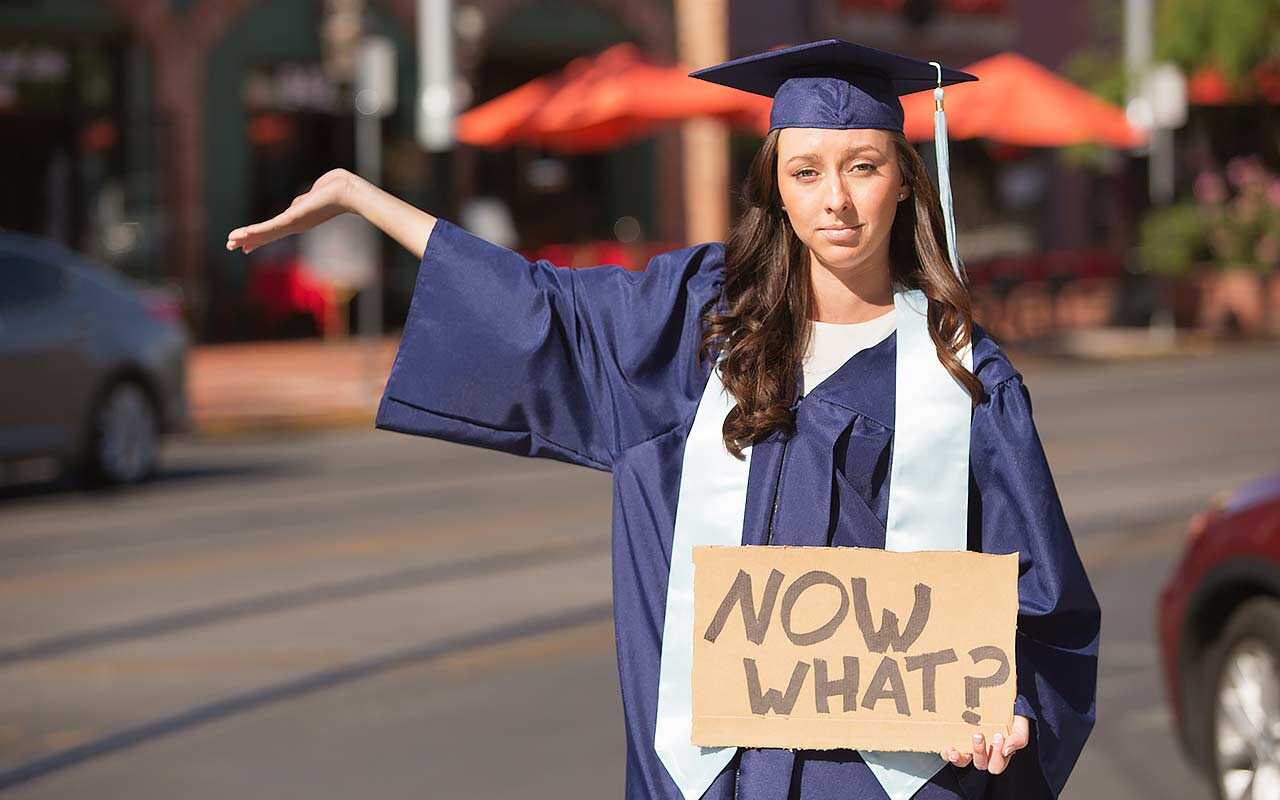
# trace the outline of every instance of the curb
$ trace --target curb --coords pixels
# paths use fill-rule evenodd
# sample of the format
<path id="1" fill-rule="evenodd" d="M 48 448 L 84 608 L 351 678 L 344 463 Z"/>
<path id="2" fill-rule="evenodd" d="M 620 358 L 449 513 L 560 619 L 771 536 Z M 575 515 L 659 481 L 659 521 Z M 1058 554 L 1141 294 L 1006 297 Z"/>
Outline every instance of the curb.
<path id="1" fill-rule="evenodd" d="M 204 439 L 218 439 L 267 434 L 281 434 L 361 428 L 374 429 L 375 409 L 339 409 L 334 411 L 294 414 L 228 416 L 195 421 L 191 433 L 192 437 Z"/>
<path id="2" fill-rule="evenodd" d="M 1062 365 L 1121 364 L 1247 352 L 1273 352 L 1280 348 L 1280 339 L 1263 337 L 1255 338 L 1224 339 L 1196 332 L 1178 332 L 1162 340 L 1142 328 L 1129 329 L 1108 329 L 1080 332 L 1074 335 L 1052 337 L 1037 341 L 1016 342 L 1001 346 L 1016 359 L 1039 366 Z"/>
<path id="3" fill-rule="evenodd" d="M 1055 337 L 1035 342 L 1017 342 L 1001 346 L 1020 367 L 1045 368 L 1096 365 L 1119 365 L 1186 357 L 1196 357 L 1232 353 L 1280 351 L 1280 339 L 1270 338 L 1224 340 L 1194 333 L 1178 333 L 1171 341 L 1153 345 L 1145 329 L 1111 329 L 1084 337 Z M 195 420 L 188 435 L 203 439 L 224 439 L 271 434 L 288 434 L 347 429 L 373 429 L 376 407 L 342 408 L 319 412 L 239 415 L 225 415 Z"/>

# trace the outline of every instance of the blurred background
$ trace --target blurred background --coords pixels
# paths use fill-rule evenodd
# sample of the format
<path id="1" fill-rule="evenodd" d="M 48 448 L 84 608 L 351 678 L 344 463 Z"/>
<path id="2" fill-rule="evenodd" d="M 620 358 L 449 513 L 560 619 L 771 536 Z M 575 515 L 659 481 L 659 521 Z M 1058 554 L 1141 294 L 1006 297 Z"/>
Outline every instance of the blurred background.
<path id="1" fill-rule="evenodd" d="M 746 169 L 767 128 L 769 100 L 687 78 L 688 71 L 747 53 L 833 36 L 972 71 L 981 81 L 946 89 L 956 221 L 978 315 L 1023 373 L 1077 544 L 1104 608 L 1096 729 L 1064 793 L 1068 798 L 1280 798 L 1280 0 L 253 0 L 4 0 L 0 19 L 0 792 L 23 798 L 293 796 L 563 797 L 621 795 L 625 752 L 610 601 L 608 475 L 371 429 L 412 293 L 418 260 L 353 214 L 245 255 L 223 248 L 229 230 L 276 215 L 327 170 L 346 167 L 420 207 L 524 254 L 576 269 L 614 263 L 640 271 L 655 252 L 724 237 Z M 907 133 L 933 168 L 932 97 L 906 96 Z"/>

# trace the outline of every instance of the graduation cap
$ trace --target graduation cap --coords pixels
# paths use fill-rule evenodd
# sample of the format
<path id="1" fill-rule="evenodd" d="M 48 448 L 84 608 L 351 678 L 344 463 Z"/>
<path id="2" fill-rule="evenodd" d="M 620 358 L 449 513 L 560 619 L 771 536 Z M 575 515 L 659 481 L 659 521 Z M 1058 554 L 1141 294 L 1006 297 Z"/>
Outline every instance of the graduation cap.
<path id="1" fill-rule="evenodd" d="M 937 155 L 939 192 L 943 208 L 949 254 L 957 277 L 964 281 L 956 245 L 949 170 L 949 157 L 942 86 L 979 79 L 970 73 L 836 38 L 831 38 L 749 55 L 690 72 L 690 77 L 773 98 L 769 131 L 785 127 L 842 129 L 869 128 L 903 131 L 904 113 L 898 96 L 934 88 L 935 106 L 935 150 Z"/>

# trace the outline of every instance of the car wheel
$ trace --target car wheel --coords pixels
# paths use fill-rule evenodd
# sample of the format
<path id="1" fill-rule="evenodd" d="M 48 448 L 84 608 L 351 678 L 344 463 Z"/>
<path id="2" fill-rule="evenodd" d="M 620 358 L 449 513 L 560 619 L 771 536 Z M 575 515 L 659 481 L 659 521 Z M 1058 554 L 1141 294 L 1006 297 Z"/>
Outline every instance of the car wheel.
<path id="1" fill-rule="evenodd" d="M 1206 717 L 1209 750 L 1210 776 L 1217 800 L 1260 800 L 1280 797 L 1280 602 L 1263 596 L 1243 603 L 1229 618 L 1224 633 L 1211 649 L 1207 667 L 1209 711 Z"/>
<path id="2" fill-rule="evenodd" d="M 112 384 L 92 413 L 88 460 L 91 476 L 99 484 L 120 485 L 138 483 L 148 478 L 154 473 L 158 459 L 159 425 L 154 405 L 143 388 L 134 381 L 123 381 Z"/>

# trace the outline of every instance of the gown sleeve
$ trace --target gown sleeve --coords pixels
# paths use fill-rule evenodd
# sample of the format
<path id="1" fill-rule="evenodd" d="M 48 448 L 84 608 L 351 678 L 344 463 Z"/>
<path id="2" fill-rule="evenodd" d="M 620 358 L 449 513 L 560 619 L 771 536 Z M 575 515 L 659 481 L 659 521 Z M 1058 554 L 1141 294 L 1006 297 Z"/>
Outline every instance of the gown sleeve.
<path id="1" fill-rule="evenodd" d="M 1030 718 L 1031 734 L 1028 746 L 1013 756 L 1004 773 L 992 777 L 992 790 L 998 783 L 1015 790 L 1016 797 L 1058 797 L 1094 725 L 1100 607 L 1075 546 L 1032 414 L 1031 397 L 1018 372 L 989 389 L 987 399 L 974 408 L 973 468 L 980 495 L 982 550 L 994 553 L 1019 552 L 1019 609 L 1015 645 L 1017 688 L 1014 713 Z"/>
<path id="2" fill-rule="evenodd" d="M 421 258 L 401 339 L 375 418 L 375 428 L 442 439 L 525 456 L 548 458 L 607 471 L 623 449 L 675 426 L 698 388 L 696 351 L 701 329 L 698 317 L 704 305 L 718 296 L 723 279 L 723 243 L 711 241 L 654 255 L 643 272 L 611 264 L 579 269 L 557 266 L 544 259 L 531 261 L 516 252 L 486 240 L 445 219 L 437 218 Z"/>

